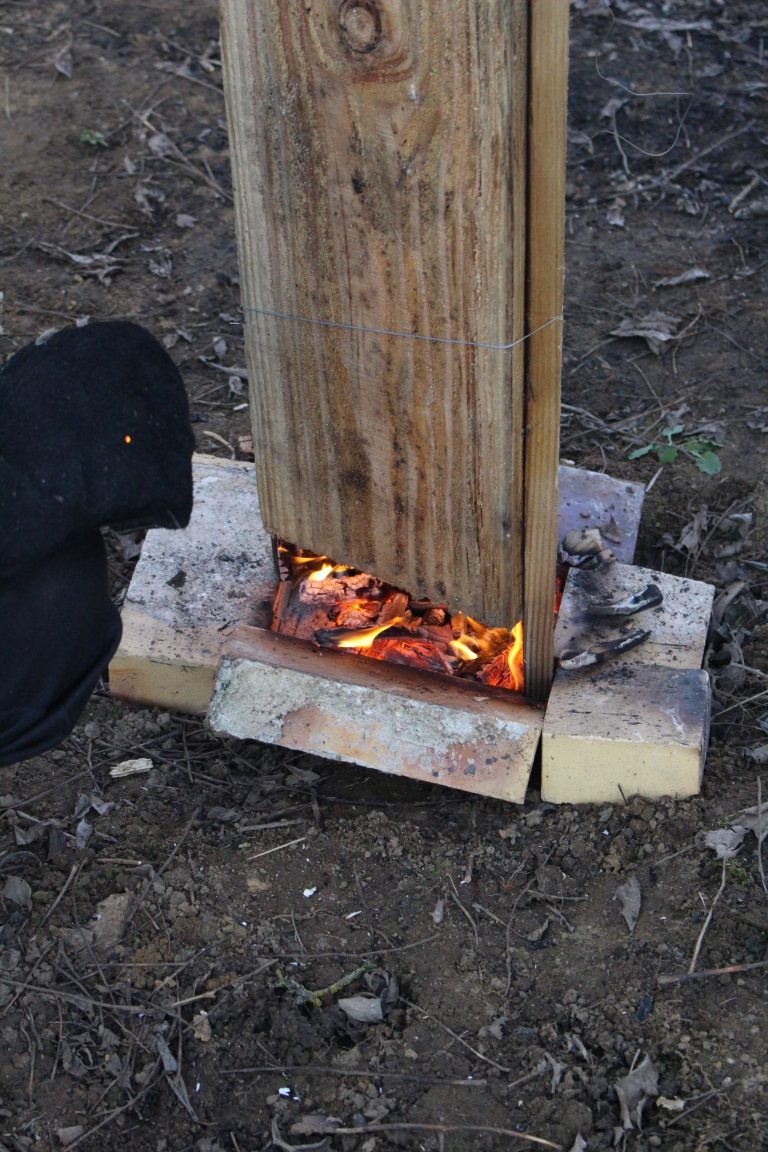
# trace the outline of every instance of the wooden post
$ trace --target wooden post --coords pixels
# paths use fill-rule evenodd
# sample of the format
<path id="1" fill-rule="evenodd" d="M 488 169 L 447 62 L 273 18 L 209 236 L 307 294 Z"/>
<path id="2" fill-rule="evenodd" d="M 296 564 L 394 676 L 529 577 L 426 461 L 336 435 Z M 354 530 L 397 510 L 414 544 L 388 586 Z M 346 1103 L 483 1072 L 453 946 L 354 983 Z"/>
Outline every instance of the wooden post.
<path id="1" fill-rule="evenodd" d="M 497 624 L 512 624 L 524 611 L 540 631 L 540 615 L 530 588 L 545 575 L 552 592 L 555 550 L 546 525 L 531 568 L 523 550 L 536 535 L 536 505 L 555 511 L 558 380 L 544 373 L 544 341 L 529 357 L 523 340 L 534 316 L 550 321 L 545 268 L 533 276 L 527 257 L 527 227 L 543 228 L 544 215 L 529 209 L 531 163 L 545 170 L 530 132 L 552 130 L 552 119 L 530 109 L 530 83 L 545 89 L 541 71 L 529 57 L 531 37 L 543 39 L 545 25 L 567 27 L 567 0 L 439 0 L 221 0 L 222 38 L 259 492 L 265 526 L 275 535 Z M 564 104 L 565 71 L 546 78 L 559 92 L 546 105 Z M 532 683 L 544 650 L 538 640 L 528 652 Z M 551 451 L 524 448 L 524 423 L 531 425 L 530 443 L 547 442 Z M 548 274 L 559 285 L 560 262 Z M 552 12 L 538 24 L 539 7 Z"/>
<path id="2" fill-rule="evenodd" d="M 563 313 L 565 170 L 568 54 L 568 0 L 532 0 L 530 7 L 529 178 L 527 287 L 528 296 L 526 358 L 524 539 L 524 647 L 526 693 L 534 699 L 546 699 L 553 677 L 553 619 L 557 531 L 562 323 L 547 323 Z"/>

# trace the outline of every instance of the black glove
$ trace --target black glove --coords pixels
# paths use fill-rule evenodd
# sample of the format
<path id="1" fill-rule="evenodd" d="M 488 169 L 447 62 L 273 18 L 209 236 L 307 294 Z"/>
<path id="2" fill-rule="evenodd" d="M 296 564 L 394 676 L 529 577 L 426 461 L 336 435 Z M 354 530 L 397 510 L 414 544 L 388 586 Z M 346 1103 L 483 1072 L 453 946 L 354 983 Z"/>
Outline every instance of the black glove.
<path id="1" fill-rule="evenodd" d="M 123 530 L 141 527 L 186 527 L 192 508 L 191 455 L 195 447 L 182 377 L 170 357 L 149 332 L 130 322 L 105 322 L 61 330 L 43 343 L 23 347 L 0 371 L 0 583 L 65 542 L 103 525 Z"/>

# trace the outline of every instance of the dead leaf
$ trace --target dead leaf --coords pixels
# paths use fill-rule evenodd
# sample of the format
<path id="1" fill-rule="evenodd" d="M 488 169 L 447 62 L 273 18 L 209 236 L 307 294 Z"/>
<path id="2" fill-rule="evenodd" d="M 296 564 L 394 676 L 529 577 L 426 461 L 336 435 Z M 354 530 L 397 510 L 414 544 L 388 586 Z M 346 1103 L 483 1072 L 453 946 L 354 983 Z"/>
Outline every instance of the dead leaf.
<path id="1" fill-rule="evenodd" d="M 209 1017 L 207 1012 L 203 1010 L 193 1016 L 192 1025 L 195 1038 L 202 1043 L 207 1043 L 211 1040 L 213 1035 Z"/>
<path id="2" fill-rule="evenodd" d="M 711 831 L 705 836 L 705 845 L 713 849 L 719 859 L 727 859 L 735 857 L 744 839 L 747 829 L 739 826 L 728 828 L 722 828 Z"/>
<path id="3" fill-rule="evenodd" d="M 114 801 L 105 801 L 93 793 L 90 795 L 90 806 L 100 815 L 104 815 L 110 812 L 115 806 Z"/>
<path id="4" fill-rule="evenodd" d="M 617 328 L 611 331 L 611 335 L 624 338 L 638 337 L 644 339 L 652 352 L 660 356 L 665 344 L 674 339 L 681 322 L 680 318 L 657 310 L 653 310 L 640 318 L 625 318 Z"/>
<path id="5" fill-rule="evenodd" d="M 747 750 L 747 756 L 757 764 L 762 765 L 768 763 L 768 743 L 754 746 Z"/>
<path id="6" fill-rule="evenodd" d="M 384 1018 L 384 1013 L 382 1003 L 378 997 L 362 995 L 342 998 L 337 1001 L 338 1005 L 347 1016 L 353 1021 L 368 1024 L 374 1024 L 382 1022 Z"/>
<path id="7" fill-rule="evenodd" d="M 176 226 L 182 229 L 186 229 L 194 227 L 198 221 L 195 217 L 185 213 L 178 213 L 175 220 Z"/>
<path id="8" fill-rule="evenodd" d="M 588 1147 L 587 1142 L 578 1131 L 569 1152 L 584 1152 Z"/>
<path id="9" fill-rule="evenodd" d="M 768 800 L 758 809 L 757 805 L 743 809 L 732 826 L 734 830 L 744 828 L 753 832 L 761 843 L 768 835 Z"/>
<path id="10" fill-rule="evenodd" d="M 434 925 L 437 926 L 443 922 L 445 909 L 445 901 L 439 898 L 431 914 Z"/>
<path id="11" fill-rule="evenodd" d="M 638 1129 L 642 1129 L 642 1111 L 648 1096 L 658 1096 L 658 1074 L 649 1056 L 647 1054 L 642 1062 L 625 1077 L 616 1083 L 615 1090 L 620 1103 L 622 1128 L 626 1131 L 630 1130 L 636 1125 Z"/>
<path id="12" fill-rule="evenodd" d="M 70 41 L 58 49 L 51 58 L 51 62 L 56 71 L 68 79 L 71 79 L 73 70 L 73 62 Z"/>
<path id="13" fill-rule="evenodd" d="M 640 912 L 642 899 L 640 886 L 636 876 L 632 875 L 627 882 L 616 889 L 614 899 L 620 902 L 621 910 L 630 932 L 634 931 Z"/>
<path id="14" fill-rule="evenodd" d="M 679 539 L 675 547 L 678 551 L 684 549 L 690 553 L 698 551 L 701 545 L 702 537 L 709 523 L 709 514 L 707 506 L 702 506 L 695 514 L 693 520 L 683 528 Z"/>
<path id="15" fill-rule="evenodd" d="M 710 278 L 710 273 L 705 269 L 698 267 L 694 267 L 674 276 L 665 277 L 655 282 L 653 287 L 673 287 L 708 279 Z"/>
<path id="16" fill-rule="evenodd" d="M 503 1030 L 508 1022 L 508 1016 L 500 1016 L 490 1024 L 480 1028 L 478 1032 L 478 1037 L 482 1039 L 489 1036 L 498 1041 L 503 1040 Z"/>
<path id="17" fill-rule="evenodd" d="M 7 878 L 3 891 L 3 899 L 10 901 L 22 907 L 31 908 L 31 888 L 28 882 L 19 876 L 12 875 Z"/>
<path id="18" fill-rule="evenodd" d="M 129 892 L 111 894 L 97 904 L 94 919 L 91 926 L 95 945 L 103 951 L 108 953 L 119 943 L 123 936 L 127 926 L 133 902 L 133 895 Z"/>
<path id="19" fill-rule="evenodd" d="M 56 1135 L 62 1146 L 66 1147 L 71 1144 L 83 1134 L 84 1130 L 83 1125 L 75 1125 L 71 1126 L 67 1126 L 56 1129 Z"/>
<path id="20" fill-rule="evenodd" d="M 93 832 L 93 828 L 84 816 L 77 824 L 75 832 L 75 841 L 77 849 L 83 849 L 87 844 Z"/>

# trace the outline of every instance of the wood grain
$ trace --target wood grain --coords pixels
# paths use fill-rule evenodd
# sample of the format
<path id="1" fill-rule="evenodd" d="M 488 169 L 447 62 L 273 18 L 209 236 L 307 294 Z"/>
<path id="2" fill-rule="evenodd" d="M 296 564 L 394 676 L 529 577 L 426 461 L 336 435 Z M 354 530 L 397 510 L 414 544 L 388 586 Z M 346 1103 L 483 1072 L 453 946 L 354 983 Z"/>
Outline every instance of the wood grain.
<path id="1" fill-rule="evenodd" d="M 563 312 L 565 168 L 568 52 L 568 3 L 564 0 L 546 0 L 530 4 L 529 171 L 527 288 L 528 296 L 527 329 L 531 336 L 526 343 L 524 541 L 525 570 L 524 587 L 525 687 L 531 698 L 545 699 L 549 691 L 554 671 L 553 639 L 554 589 L 557 546 L 559 436 L 562 347 L 562 323 L 546 323 Z"/>
<path id="2" fill-rule="evenodd" d="M 529 8 L 522 0 L 258 0 L 221 0 L 222 37 L 260 500 L 267 530 L 291 542 L 363 569 L 416 595 L 447 601 L 493 624 L 512 624 L 522 610 L 524 347 L 503 351 L 365 332 L 360 327 L 497 345 L 521 339 L 526 321 L 525 305 Z M 265 311 L 348 325 L 348 329 L 268 316 Z"/>

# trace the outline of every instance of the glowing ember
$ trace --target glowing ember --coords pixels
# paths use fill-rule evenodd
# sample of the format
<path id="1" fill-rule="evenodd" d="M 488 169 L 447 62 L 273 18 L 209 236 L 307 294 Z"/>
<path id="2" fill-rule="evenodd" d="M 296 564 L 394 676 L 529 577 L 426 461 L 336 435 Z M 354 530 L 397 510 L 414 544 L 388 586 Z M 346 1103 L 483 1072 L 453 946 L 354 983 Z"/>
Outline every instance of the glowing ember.
<path id="1" fill-rule="evenodd" d="M 275 600 L 272 628 L 276 631 L 313 641 L 321 647 L 341 649 L 377 659 L 471 680 L 517 692 L 523 691 L 523 649 L 522 624 L 511 629 L 491 628 L 460 612 L 451 613 L 446 605 L 410 598 L 406 593 L 347 566 L 335 564 L 328 558 L 302 552 L 281 543 L 278 547 L 281 580 Z"/>

